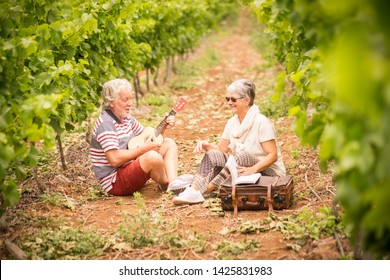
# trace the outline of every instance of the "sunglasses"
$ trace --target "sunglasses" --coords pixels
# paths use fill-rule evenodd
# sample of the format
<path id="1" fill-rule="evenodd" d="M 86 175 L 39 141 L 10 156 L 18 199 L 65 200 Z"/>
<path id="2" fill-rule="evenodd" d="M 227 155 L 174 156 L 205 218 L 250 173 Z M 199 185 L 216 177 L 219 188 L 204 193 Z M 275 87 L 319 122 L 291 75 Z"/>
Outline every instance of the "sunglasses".
<path id="1" fill-rule="evenodd" d="M 234 98 L 236 97 L 225 97 L 225 98 L 227 102 L 232 101 L 234 104 L 237 100 L 241 99 L 244 99 L 244 97 Z"/>

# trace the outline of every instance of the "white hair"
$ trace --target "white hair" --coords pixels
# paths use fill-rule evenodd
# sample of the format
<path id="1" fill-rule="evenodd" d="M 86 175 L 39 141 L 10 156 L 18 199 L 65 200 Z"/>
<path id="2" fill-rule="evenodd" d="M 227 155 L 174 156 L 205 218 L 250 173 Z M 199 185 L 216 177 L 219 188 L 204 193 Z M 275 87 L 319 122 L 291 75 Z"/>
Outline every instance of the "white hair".
<path id="1" fill-rule="evenodd" d="M 102 105 L 103 109 L 108 109 L 109 107 L 109 103 L 110 101 L 114 101 L 122 90 L 127 90 L 132 91 L 132 87 L 131 83 L 127 80 L 125 79 L 121 79 L 117 78 L 104 83 L 102 90 L 102 96 L 103 100 Z"/>
<path id="2" fill-rule="evenodd" d="M 248 105 L 252 106 L 254 103 L 255 94 L 256 90 L 255 84 L 251 81 L 247 79 L 240 79 L 233 82 L 227 87 L 227 91 L 230 93 L 236 93 L 240 95 L 242 97 L 251 99 L 250 100 L 250 104 Z"/>

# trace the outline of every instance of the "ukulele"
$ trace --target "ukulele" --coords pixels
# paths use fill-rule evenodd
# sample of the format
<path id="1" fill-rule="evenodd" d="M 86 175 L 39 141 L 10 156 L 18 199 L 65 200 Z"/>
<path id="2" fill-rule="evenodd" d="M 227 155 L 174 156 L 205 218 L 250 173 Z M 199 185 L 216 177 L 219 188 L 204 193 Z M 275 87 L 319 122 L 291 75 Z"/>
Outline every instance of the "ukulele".
<path id="1" fill-rule="evenodd" d="M 184 108 L 187 102 L 184 98 L 179 98 L 179 99 L 176 104 L 167 116 L 164 117 L 162 121 L 158 124 L 156 128 L 150 127 L 145 127 L 142 133 L 139 135 L 131 139 L 130 140 L 128 144 L 128 150 L 140 147 L 143 144 L 147 142 L 155 142 L 159 144 L 163 143 L 163 136 L 161 135 L 167 126 L 168 124 L 166 121 L 167 117 L 170 116 L 174 115 L 179 111 Z"/>

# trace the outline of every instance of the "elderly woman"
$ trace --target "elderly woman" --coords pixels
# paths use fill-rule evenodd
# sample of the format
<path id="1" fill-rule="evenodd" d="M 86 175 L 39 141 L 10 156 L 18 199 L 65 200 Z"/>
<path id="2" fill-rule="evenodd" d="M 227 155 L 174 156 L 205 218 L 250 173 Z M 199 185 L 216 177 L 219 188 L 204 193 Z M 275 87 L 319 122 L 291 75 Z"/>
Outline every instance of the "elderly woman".
<path id="1" fill-rule="evenodd" d="M 104 190 L 111 194 L 120 196 L 129 195 L 141 189 L 150 178 L 151 178 L 163 188 L 167 187 L 169 183 L 177 177 L 177 171 L 178 151 L 175 141 L 166 137 L 160 145 L 156 142 L 148 141 L 132 149 L 128 149 L 128 144 L 129 140 L 142 133 L 145 128 L 130 114 L 132 106 L 132 87 L 128 80 L 122 79 L 115 79 L 107 82 L 103 85 L 102 93 L 103 101 L 103 109 L 101 115 L 96 121 L 93 132 L 90 150 L 90 155 L 95 175 L 98 181 L 102 186 Z M 168 124 L 167 128 L 171 128 L 174 124 L 174 116 L 169 116 L 166 120 Z"/>
<path id="2" fill-rule="evenodd" d="M 254 103 L 256 89 L 254 83 L 245 79 L 241 79 L 231 83 L 227 89 L 226 100 L 234 116 L 228 120 L 220 140 L 217 144 L 212 144 L 206 141 L 199 141 L 193 152 L 207 151 L 201 162 L 190 186 L 173 199 L 173 203 L 177 205 L 184 204 L 192 204 L 204 202 L 204 195 L 209 193 L 219 187 L 230 175 L 227 167 L 225 167 L 229 152 L 234 156 L 237 162 L 239 175 L 247 175 L 259 172 L 265 175 L 278 176 L 284 176 L 286 173 L 279 146 L 276 139 L 275 130 L 269 119 L 260 113 L 259 109 Z"/>

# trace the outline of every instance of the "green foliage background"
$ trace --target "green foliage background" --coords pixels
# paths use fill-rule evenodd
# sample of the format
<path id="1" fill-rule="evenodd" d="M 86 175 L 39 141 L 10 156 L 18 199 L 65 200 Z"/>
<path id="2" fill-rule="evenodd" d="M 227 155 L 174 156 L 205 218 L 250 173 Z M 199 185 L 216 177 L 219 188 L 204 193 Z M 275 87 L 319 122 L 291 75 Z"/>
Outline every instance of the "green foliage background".
<path id="1" fill-rule="evenodd" d="M 266 24 L 275 48 L 275 54 L 285 67 L 278 77 L 275 89 L 275 101 L 286 93 L 289 97 L 289 113 L 296 118 L 294 128 L 304 145 L 309 144 L 320 149 L 321 165 L 324 171 L 330 162 L 334 162 L 335 179 L 337 186 L 337 198 L 342 204 L 345 211 L 346 222 L 352 226 L 352 241 L 356 248 L 356 258 L 388 258 L 390 251 L 390 219 L 387 214 L 390 210 L 390 127 L 388 123 L 390 119 L 390 27 L 389 7 L 385 0 L 347 0 L 343 1 L 327 0 L 258 0 L 241 2 L 249 5 L 260 21 Z"/>
<path id="2" fill-rule="evenodd" d="M 0 213 L 20 200 L 16 180 L 26 176 L 25 167 L 37 166 L 39 148 L 53 146 L 57 136 L 89 118 L 99 104 L 99 91 L 103 82 L 114 77 L 133 78 L 138 71 L 150 69 L 153 73 L 165 58 L 178 54 L 182 54 L 195 47 L 199 39 L 235 9 L 237 2 L 232 0 L 200 0 L 166 1 L 136 0 L 98 1 L 11 0 L 0 2 Z M 388 5 L 385 0 L 242 0 L 242 4 L 249 5 L 261 22 L 268 26 L 268 32 L 274 42 L 275 54 L 285 68 L 276 79 L 274 100 L 278 100 L 285 93 L 289 99 L 289 113 L 296 118 L 295 130 L 304 145 L 309 144 L 320 149 L 321 167 L 325 170 L 330 162 L 334 162 L 335 179 L 337 186 L 337 197 L 345 210 L 346 222 L 352 226 L 352 241 L 357 249 L 357 257 L 364 257 L 363 252 L 370 253 L 372 258 L 388 258 L 390 250 L 390 181 L 390 128 L 388 124 L 390 116 L 390 21 Z"/>
<path id="3" fill-rule="evenodd" d="M 226 17 L 235 1 L 204 0 L 164 1 L 140 0 L 105 0 L 89 1 L 73 0 L 65 1 L 43 0 L 12 0 L 0 2 L 0 194 L 0 217 L 6 208 L 18 202 L 19 194 L 16 181 L 26 176 L 26 167 L 36 166 L 38 162 L 38 155 L 40 147 L 52 147 L 64 131 L 73 129 L 76 124 L 87 120 L 99 105 L 99 94 L 101 86 L 104 82 L 115 77 L 133 79 L 137 72 L 146 69 L 154 71 L 164 59 L 177 54 L 184 54 L 196 46 L 202 36 L 218 26 L 218 23 Z"/>

